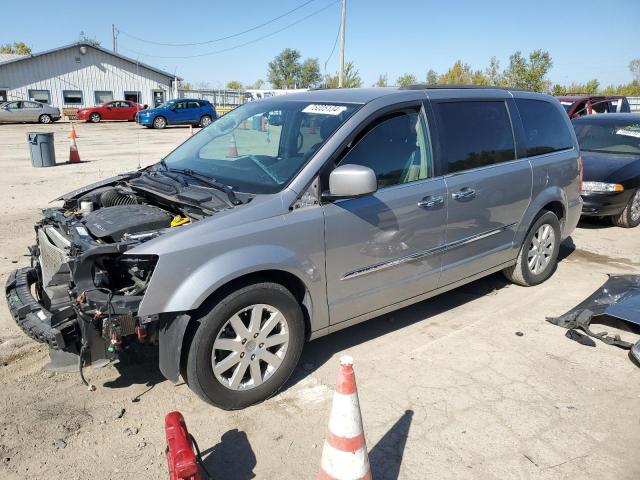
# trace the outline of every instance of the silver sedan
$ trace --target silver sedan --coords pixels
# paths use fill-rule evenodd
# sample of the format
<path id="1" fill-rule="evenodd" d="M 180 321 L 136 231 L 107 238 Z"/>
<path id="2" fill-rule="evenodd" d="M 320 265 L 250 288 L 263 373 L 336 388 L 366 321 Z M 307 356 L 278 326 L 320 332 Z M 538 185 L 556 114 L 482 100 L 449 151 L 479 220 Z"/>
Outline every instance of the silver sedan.
<path id="1" fill-rule="evenodd" d="M 33 101 L 11 101 L 0 104 L 0 123 L 37 122 L 47 124 L 60 119 L 61 115 L 59 109 L 48 105 Z"/>

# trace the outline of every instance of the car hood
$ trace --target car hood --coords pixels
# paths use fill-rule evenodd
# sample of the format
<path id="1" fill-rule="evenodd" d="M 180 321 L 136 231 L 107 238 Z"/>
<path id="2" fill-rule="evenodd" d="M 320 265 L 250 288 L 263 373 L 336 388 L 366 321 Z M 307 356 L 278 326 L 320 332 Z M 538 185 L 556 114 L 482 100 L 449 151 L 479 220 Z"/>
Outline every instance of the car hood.
<path id="1" fill-rule="evenodd" d="M 637 185 L 640 177 L 640 156 L 635 155 L 602 153 L 582 151 L 581 155 L 583 161 L 585 181 L 593 181 L 619 183 L 625 186 L 633 186 Z"/>
<path id="2" fill-rule="evenodd" d="M 154 114 L 162 112 L 166 111 L 164 110 L 166 109 L 153 108 L 149 108 L 147 109 L 141 110 L 140 109 L 139 114 Z"/>

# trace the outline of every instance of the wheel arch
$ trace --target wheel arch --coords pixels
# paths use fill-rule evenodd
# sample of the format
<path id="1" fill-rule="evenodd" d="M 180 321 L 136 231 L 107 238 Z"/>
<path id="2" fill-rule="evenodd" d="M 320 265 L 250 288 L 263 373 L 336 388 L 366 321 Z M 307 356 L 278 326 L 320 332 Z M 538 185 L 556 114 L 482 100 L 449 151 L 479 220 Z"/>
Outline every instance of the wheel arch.
<path id="1" fill-rule="evenodd" d="M 565 229 L 568 207 L 566 193 L 558 187 L 553 186 L 544 190 L 533 199 L 525 213 L 518 227 L 514 241 L 514 246 L 515 256 L 519 251 L 521 246 L 531 226 L 542 211 L 551 211 L 557 216 L 561 226 L 562 237 L 564 238 Z"/>

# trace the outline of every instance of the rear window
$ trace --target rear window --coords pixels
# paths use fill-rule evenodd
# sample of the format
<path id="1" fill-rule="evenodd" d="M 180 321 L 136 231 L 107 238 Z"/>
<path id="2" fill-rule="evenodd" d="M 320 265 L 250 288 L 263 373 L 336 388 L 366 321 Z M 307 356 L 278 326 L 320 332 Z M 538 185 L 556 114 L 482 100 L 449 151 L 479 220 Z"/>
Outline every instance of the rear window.
<path id="1" fill-rule="evenodd" d="M 445 173 L 452 173 L 508 161 L 515 159 L 514 143 L 511 125 L 505 103 L 501 101 L 463 101 L 461 102 L 446 102 L 434 104 L 438 121 L 439 137 L 445 159 L 444 164 Z"/>
<path id="2" fill-rule="evenodd" d="M 516 99 L 515 101 L 522 120 L 525 136 L 526 155 L 529 157 L 573 148 L 573 143 L 570 131 L 561 113 L 550 103 L 545 101 L 525 99 Z"/>

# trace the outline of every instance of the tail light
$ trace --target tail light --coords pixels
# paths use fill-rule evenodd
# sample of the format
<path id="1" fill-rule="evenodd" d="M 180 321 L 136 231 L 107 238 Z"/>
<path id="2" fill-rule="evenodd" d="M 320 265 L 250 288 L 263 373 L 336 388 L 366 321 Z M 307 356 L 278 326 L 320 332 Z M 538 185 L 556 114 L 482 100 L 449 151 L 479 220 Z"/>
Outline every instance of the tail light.
<path id="1" fill-rule="evenodd" d="M 583 187 L 583 161 L 581 156 L 579 156 L 577 160 L 578 170 L 578 182 L 579 192 L 581 192 Z"/>

